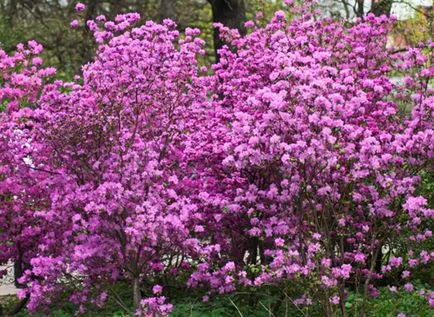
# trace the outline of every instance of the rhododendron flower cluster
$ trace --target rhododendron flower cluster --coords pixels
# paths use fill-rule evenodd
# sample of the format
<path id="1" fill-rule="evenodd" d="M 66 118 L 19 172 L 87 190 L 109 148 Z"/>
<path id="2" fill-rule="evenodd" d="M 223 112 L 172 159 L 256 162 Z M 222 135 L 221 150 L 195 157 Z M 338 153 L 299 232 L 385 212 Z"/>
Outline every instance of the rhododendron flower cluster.
<path id="1" fill-rule="evenodd" d="M 15 53 L 10 56 L 4 51 L 0 49 L 0 80 L 1 84 L 0 91 L 0 104 L 3 109 L 8 112 L 16 111 L 21 107 L 26 105 L 31 106 L 36 102 L 45 79 L 52 77 L 57 71 L 53 68 L 42 68 L 42 60 L 39 56 L 43 49 L 42 45 L 32 40 L 26 44 L 28 45 L 18 44 Z"/>
<path id="2" fill-rule="evenodd" d="M 39 172 L 39 167 L 34 165 L 29 158 L 34 153 L 38 151 L 38 155 L 43 155 L 44 149 L 30 146 L 29 142 L 30 138 L 29 132 L 35 123 L 31 120 L 27 120 L 26 116 L 33 116 L 30 108 L 19 109 L 23 107 L 35 107 L 44 84 L 57 72 L 52 68 L 42 68 L 42 60 L 38 55 L 42 50 L 42 45 L 30 40 L 27 45 L 19 44 L 15 53 L 10 56 L 0 49 L 0 108 L 2 112 L 0 116 L 0 239 L 0 263 L 4 264 L 11 260 L 15 261 L 15 271 L 22 271 L 28 266 L 30 259 L 35 256 L 40 237 L 45 233 L 43 220 L 37 217 L 35 212 L 46 207 L 50 203 L 49 194 L 50 184 L 45 182 L 47 175 Z"/>
<path id="3" fill-rule="evenodd" d="M 344 307 L 349 285 L 360 288 L 365 298 L 378 295 L 375 281 L 398 271 L 402 274 L 403 285 L 391 285 L 391 290 L 417 291 L 411 281 L 413 270 L 434 260 L 433 250 L 410 250 L 404 255 L 393 249 L 401 235 L 407 235 L 411 244 L 433 238 L 428 223 L 434 214 L 425 198 L 417 194 L 420 171 L 432 164 L 434 155 L 434 91 L 429 84 L 434 42 L 398 53 L 386 47 L 387 32 L 393 20 L 371 15 L 349 27 L 342 22 L 320 17 L 309 5 L 289 21 L 281 10 L 264 28 L 249 20 L 250 33 L 242 38 L 238 32 L 219 25 L 222 37 L 230 44 L 219 51 L 220 61 L 212 67 L 213 75 L 203 75 L 197 59 L 204 51 L 199 29 L 188 28 L 181 38 L 174 22 L 136 24 L 141 18 L 135 13 L 120 15 L 112 22 L 102 17 L 85 22 L 99 44 L 95 59 L 83 68 L 83 76 L 74 82 L 52 81 L 44 84 L 43 77 L 53 75 L 53 69 L 40 69 L 41 61 L 36 57 L 30 62 L 30 54 L 38 54 L 41 48 L 33 42 L 12 56 L 2 53 L 1 68 L 4 85 L 0 92 L 8 110 L 0 115 L 0 210 L 2 263 L 20 258 L 27 270 L 20 281 L 28 286 L 19 295 L 29 298 L 28 308 L 32 311 L 49 308 L 64 291 L 82 312 L 88 303 L 101 307 L 112 291 L 111 285 L 121 280 L 130 282 L 137 315 L 152 316 L 167 315 L 173 310 L 166 289 L 159 285 L 160 275 L 188 273 L 188 287 L 203 288 L 206 301 L 212 294 L 231 292 L 241 287 L 297 283 L 303 292 L 295 301 L 302 306 L 321 301 L 327 316 Z M 406 74 L 402 83 L 391 78 L 395 74 Z M 432 305 L 432 292 L 422 293 Z M 32 105 L 20 109 L 24 100 Z M 14 70 L 18 62 L 25 66 Z M 387 264 L 382 257 L 388 251 Z"/>
<path id="4" fill-rule="evenodd" d="M 187 196 L 179 195 L 177 188 L 183 185 L 177 178 L 179 162 L 186 133 L 194 122 L 194 110 L 206 102 L 205 90 L 197 74 L 196 54 L 202 53 L 203 41 L 192 38 L 183 40 L 178 49 L 174 46 L 178 33 L 173 22 L 167 20 L 163 26 L 150 22 L 119 35 L 104 33 L 110 40 L 100 46 L 95 61 L 83 68 L 83 85 L 59 82 L 47 85 L 40 99 L 39 108 L 29 115 L 23 111 L 21 117 L 33 116 L 32 120 L 44 123 L 33 126 L 28 144 L 31 149 L 42 141 L 52 156 L 29 155 L 30 164 L 44 167 L 56 180 L 57 187 L 50 192 L 50 203 L 40 216 L 63 231 L 47 232 L 51 240 L 62 241 L 61 251 L 49 242 L 39 245 L 38 256 L 30 260 L 31 268 L 21 280 L 29 286 L 25 292 L 30 296 L 29 309 L 39 309 L 40 303 L 49 304 L 50 294 L 54 295 L 69 282 L 65 277 L 70 276 L 81 285 L 69 299 L 79 306 L 88 299 L 90 285 L 103 287 L 122 277 L 130 279 L 134 285 L 134 299 L 138 306 L 141 300 L 139 288 L 142 279 L 151 277 L 176 262 L 180 266 L 179 257 L 198 252 L 199 241 L 190 235 L 189 222 L 193 223 L 197 207 Z M 133 15 L 118 16 L 121 25 Z"/>

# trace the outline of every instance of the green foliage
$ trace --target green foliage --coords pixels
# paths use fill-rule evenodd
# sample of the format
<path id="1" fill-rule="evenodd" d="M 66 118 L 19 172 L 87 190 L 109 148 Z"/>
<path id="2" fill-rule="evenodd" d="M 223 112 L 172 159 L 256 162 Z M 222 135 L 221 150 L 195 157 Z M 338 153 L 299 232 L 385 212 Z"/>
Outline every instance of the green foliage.
<path id="1" fill-rule="evenodd" d="M 281 10 L 285 7 L 284 6 L 283 1 L 261 0 L 247 0 L 246 3 L 246 16 L 248 20 L 255 20 L 255 16 L 257 12 L 262 12 L 265 20 L 270 20 L 273 16 L 276 11 Z"/>
<path id="2" fill-rule="evenodd" d="M 55 66 L 59 72 L 58 76 L 62 78 L 71 79 L 73 75 L 80 71 L 80 66 L 86 63 L 92 58 L 95 47 L 91 36 L 83 26 L 76 30 L 71 30 L 69 22 L 78 16 L 72 9 L 73 0 L 64 0 L 67 5 L 61 6 L 48 1 L 36 2 L 31 6 L 24 6 L 12 16 L 0 13 L 0 47 L 9 52 L 14 50 L 17 43 L 33 39 L 43 44 L 45 48 L 43 56 L 46 65 Z M 215 61 L 213 42 L 212 13 L 210 4 L 205 0 L 176 0 L 176 21 L 181 31 L 187 26 L 201 28 L 201 37 L 206 43 L 206 56 L 200 60 L 202 65 L 209 65 Z M 160 12 L 160 1 L 146 0 L 148 1 L 131 1 L 132 5 L 116 4 L 105 6 L 98 4 L 96 10 L 93 14 L 89 13 L 91 18 L 101 13 L 105 14 L 112 19 L 116 14 L 132 10 L 140 12 L 144 20 L 152 19 L 157 21 L 162 19 L 164 12 Z M 264 0 L 246 0 L 246 19 L 255 19 L 255 14 L 259 11 L 264 12 L 264 20 L 270 19 L 276 10 L 283 8 L 282 1 Z"/>
<path id="3" fill-rule="evenodd" d="M 394 28 L 391 33 L 391 36 L 395 45 L 399 46 L 403 46 L 408 45 L 414 46 L 421 42 L 427 41 L 433 33 L 430 30 L 432 26 L 430 21 L 427 17 L 426 13 L 422 11 L 418 11 L 414 16 L 409 19 L 396 22 Z"/>
<path id="4" fill-rule="evenodd" d="M 22 42 L 25 38 L 25 30 L 22 24 L 14 24 L 11 17 L 4 13 L 0 11 L 0 48 L 8 52 L 9 52 L 15 49 L 17 43 Z"/>
<path id="5" fill-rule="evenodd" d="M 174 306 L 172 317 L 229 317 L 238 316 L 261 317 L 296 317 L 301 316 L 320 317 L 324 316 L 319 306 L 299 307 L 295 306 L 293 302 L 298 292 L 296 283 L 292 282 L 285 287 L 263 287 L 254 291 L 242 290 L 231 294 L 219 295 L 210 298 L 209 302 L 204 302 L 200 299 L 203 294 L 196 291 L 181 289 L 171 295 L 171 301 Z M 394 317 L 399 313 L 404 313 L 409 317 L 433 317 L 434 313 L 423 296 L 416 292 L 410 293 L 405 292 L 393 293 L 386 287 L 382 287 L 378 297 L 370 299 L 367 304 L 367 317 Z M 123 283 L 119 283 L 110 295 L 107 303 L 103 309 L 89 308 L 84 317 L 126 317 L 130 315 L 118 305 L 119 301 L 133 312 L 129 286 Z M 345 306 L 348 317 L 359 317 L 354 312 L 357 308 L 359 313 L 362 302 L 362 295 L 351 292 L 348 296 Z M 49 316 L 56 317 L 73 317 L 78 309 L 65 299 L 60 306 L 52 309 Z M 0 304 L 8 311 L 18 302 L 14 296 L 0 297 Z M 427 284 L 415 283 L 415 287 L 418 291 L 429 288 Z M 19 317 L 31 317 L 25 310 L 15 316 Z M 336 317 L 342 316 L 338 310 Z M 114 292 L 118 299 L 114 299 Z M 47 316 L 42 314 L 37 317 Z"/>
<path id="6" fill-rule="evenodd" d="M 246 290 L 241 290 L 232 294 L 220 295 L 210 298 L 209 302 L 198 301 L 198 297 L 181 297 L 174 301 L 174 310 L 171 316 L 176 317 L 190 316 L 193 317 L 218 317 L 241 316 L 268 317 L 271 316 L 302 316 L 307 313 L 311 316 L 322 316 L 316 308 L 311 307 L 307 309 L 302 308 L 298 308 L 292 303 L 291 299 L 283 294 L 278 288 L 268 287 L 262 287 L 254 292 Z"/>
<path id="7" fill-rule="evenodd" d="M 422 296 L 415 292 L 411 293 L 404 292 L 394 293 L 390 292 L 387 288 L 382 288 L 378 297 L 369 301 L 367 312 L 369 317 L 394 317 L 401 313 L 405 313 L 407 317 L 430 317 L 434 316 L 434 312 L 429 306 L 426 300 Z M 360 306 L 362 300 L 361 298 L 350 295 L 349 300 L 347 304 L 349 309 L 350 316 L 357 316 L 351 315 L 351 308 L 358 302 Z M 418 290 L 427 288 L 420 283 L 415 285 Z"/>
<path id="8" fill-rule="evenodd" d="M 421 185 L 419 189 L 419 194 L 427 198 L 429 203 L 430 208 L 434 208 L 434 166 L 430 166 L 432 167 L 429 167 L 425 170 L 420 172 L 421 180 Z"/>
<path id="9" fill-rule="evenodd" d="M 0 104 L 0 112 L 4 112 L 6 110 L 8 101 L 7 100 L 3 100 Z"/>

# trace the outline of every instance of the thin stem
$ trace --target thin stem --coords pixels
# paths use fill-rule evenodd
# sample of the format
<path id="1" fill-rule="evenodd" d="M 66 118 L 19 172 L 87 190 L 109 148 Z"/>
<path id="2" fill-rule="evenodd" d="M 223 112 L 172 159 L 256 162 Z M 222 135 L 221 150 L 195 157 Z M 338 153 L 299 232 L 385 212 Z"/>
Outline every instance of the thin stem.
<path id="1" fill-rule="evenodd" d="M 236 309 L 240 317 L 244 317 L 242 313 L 235 303 L 233 302 L 231 298 L 229 298 L 229 300 L 231 303 Z"/>

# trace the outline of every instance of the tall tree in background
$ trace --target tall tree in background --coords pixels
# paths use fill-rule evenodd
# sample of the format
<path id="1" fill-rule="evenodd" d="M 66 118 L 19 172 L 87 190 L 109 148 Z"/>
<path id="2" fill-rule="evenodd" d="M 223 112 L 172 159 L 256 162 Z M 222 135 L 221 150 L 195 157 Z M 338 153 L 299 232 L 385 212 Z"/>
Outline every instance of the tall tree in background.
<path id="1" fill-rule="evenodd" d="M 377 16 L 386 15 L 386 16 L 390 16 L 392 7 L 394 1 L 392 0 L 381 0 L 377 1 L 373 1 L 372 3 L 371 10 L 370 12 Z"/>
<path id="2" fill-rule="evenodd" d="M 372 13 L 377 16 L 385 15 L 390 16 L 393 3 L 406 3 L 405 1 L 399 0 L 373 0 L 369 1 L 363 0 L 320 0 L 321 7 L 327 11 L 332 15 L 341 16 L 344 14 L 345 19 L 349 19 L 353 16 L 363 18 L 367 13 Z"/>
<path id="3" fill-rule="evenodd" d="M 77 0 L 0 0 L 0 47 L 9 53 L 15 50 L 17 42 L 25 42 L 33 38 L 41 43 L 46 49 L 43 56 L 46 63 L 56 67 L 62 76 L 69 77 L 80 72 L 80 65 L 85 64 L 91 60 L 95 49 L 95 44 L 84 24 L 80 25 L 78 31 L 72 33 L 67 22 L 77 17 L 73 8 Z M 213 62 L 218 50 L 224 45 L 223 41 L 219 38 L 217 30 L 211 27 L 210 22 L 220 22 L 226 26 L 240 30 L 241 35 L 245 33 L 244 22 L 248 19 L 254 19 L 256 11 L 262 11 L 268 19 L 272 13 L 283 7 L 283 0 L 131 0 L 119 1 L 111 0 L 81 0 L 87 6 L 82 19 L 91 19 L 103 13 L 109 19 L 113 19 L 118 13 L 139 12 L 144 20 L 161 21 L 165 18 L 170 18 L 176 22 L 181 33 L 188 26 L 201 28 L 201 36 L 207 43 L 205 48 L 206 54 L 203 60 L 203 64 L 209 64 Z M 377 15 L 390 15 L 393 3 L 403 3 L 407 0 L 320 0 L 319 5 L 326 12 L 333 16 L 350 20 L 354 17 L 363 17 L 370 13 Z M 414 10 L 418 8 L 408 7 Z"/>
<path id="4" fill-rule="evenodd" d="M 165 18 L 169 18 L 175 21 L 177 20 L 176 0 L 161 0 L 159 12 L 159 17 L 162 21 Z"/>
<path id="5" fill-rule="evenodd" d="M 245 20 L 246 22 L 246 9 L 244 0 L 207 0 L 211 5 L 212 9 L 213 23 L 221 23 L 226 26 L 232 28 L 238 29 L 243 36 L 246 31 L 244 25 Z M 218 29 L 214 27 L 214 47 L 217 61 L 218 59 L 218 50 L 225 44 L 220 38 Z"/>
<path id="6" fill-rule="evenodd" d="M 365 16 L 364 15 L 364 0 L 358 0 L 356 1 L 357 7 L 356 12 L 356 16 L 361 17 Z"/>

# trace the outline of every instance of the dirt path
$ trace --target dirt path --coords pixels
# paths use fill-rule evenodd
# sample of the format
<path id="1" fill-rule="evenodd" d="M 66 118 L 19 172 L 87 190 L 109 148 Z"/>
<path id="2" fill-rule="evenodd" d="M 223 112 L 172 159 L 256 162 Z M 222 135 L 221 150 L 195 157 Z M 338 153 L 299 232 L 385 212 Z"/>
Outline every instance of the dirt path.
<path id="1" fill-rule="evenodd" d="M 0 285 L 0 296 L 13 295 L 15 295 L 17 293 L 18 289 L 12 284 L 7 284 L 3 285 Z"/>

